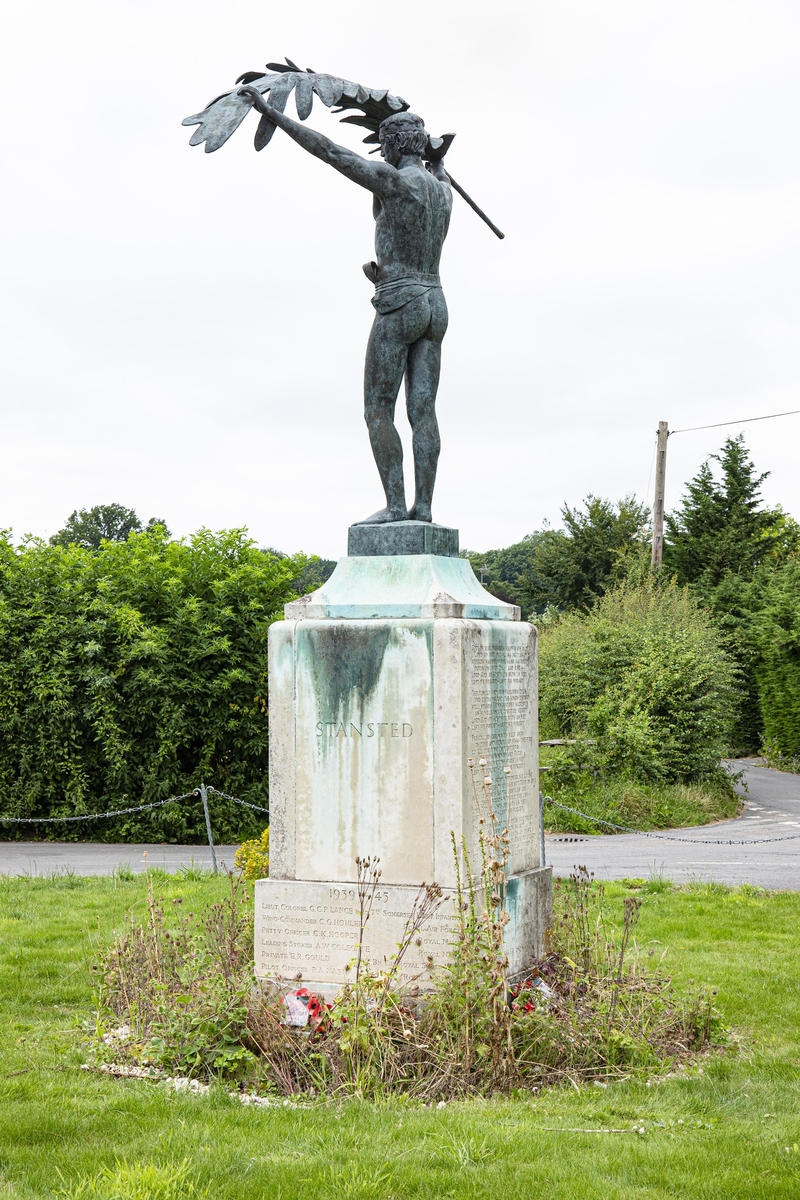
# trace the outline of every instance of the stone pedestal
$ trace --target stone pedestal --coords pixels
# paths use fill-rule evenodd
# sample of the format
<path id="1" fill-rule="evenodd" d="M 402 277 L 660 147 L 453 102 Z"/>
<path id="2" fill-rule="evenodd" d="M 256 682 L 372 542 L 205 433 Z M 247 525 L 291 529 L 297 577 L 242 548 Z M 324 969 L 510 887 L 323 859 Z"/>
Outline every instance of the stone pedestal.
<path id="1" fill-rule="evenodd" d="M 459 558 L 458 530 L 436 524 L 410 520 L 401 522 L 378 525 L 353 525 L 348 532 L 348 557 L 410 555 L 430 555 Z"/>
<path id="2" fill-rule="evenodd" d="M 508 947 L 511 973 L 523 970 L 534 952 L 540 952 L 550 916 L 550 872 L 540 861 L 536 655 L 536 629 L 519 620 L 519 611 L 484 592 L 466 560 L 426 553 L 360 556 L 342 560 L 326 586 L 286 608 L 287 619 L 270 628 L 270 878 L 256 884 L 256 971 L 262 977 L 290 979 L 301 972 L 306 983 L 328 990 L 342 983 L 359 933 L 355 857 L 380 856 L 382 875 L 365 941 L 368 958 L 377 967 L 394 952 L 420 883 L 435 881 L 449 893 L 456 885 L 456 848 L 463 879 L 463 843 L 475 871 L 480 867 L 479 806 L 485 804 L 483 776 L 491 777 L 494 811 L 511 836 Z M 427 956 L 444 963 L 452 937 L 454 907 L 449 901 L 422 932 L 422 946 L 408 956 L 407 970 L 416 975 Z M 475 781 L 467 763 L 475 762 Z"/>

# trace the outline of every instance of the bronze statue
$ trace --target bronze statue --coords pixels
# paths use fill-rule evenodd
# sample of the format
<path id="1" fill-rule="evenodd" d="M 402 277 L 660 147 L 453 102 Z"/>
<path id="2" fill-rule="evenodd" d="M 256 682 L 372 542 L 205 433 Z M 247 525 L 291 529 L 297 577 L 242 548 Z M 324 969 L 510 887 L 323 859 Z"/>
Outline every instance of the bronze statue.
<path id="1" fill-rule="evenodd" d="M 204 112 L 183 122 L 200 125 L 190 144 L 206 141 L 206 152 L 220 148 L 252 107 L 262 115 L 254 144 L 261 150 L 279 127 L 304 149 L 373 193 L 376 261 L 364 265 L 364 272 L 376 288 L 372 303 L 377 311 L 367 347 L 364 390 L 366 422 L 387 505 L 360 524 L 380 524 L 411 520 L 429 522 L 440 444 L 435 404 L 440 372 L 442 342 L 449 318 L 439 276 L 439 264 L 452 206 L 451 183 L 498 235 L 503 236 L 445 170 L 442 161 L 455 135 L 431 139 L 421 118 L 408 111 L 407 102 L 384 91 L 371 91 L 334 77 L 302 71 L 287 59 L 287 64 L 267 64 L 272 76 L 249 71 L 236 82 L 244 85 L 212 102 Z M 366 142 L 377 142 L 383 162 L 367 159 L 285 115 L 284 109 L 292 89 L 296 94 L 298 115 L 302 121 L 310 114 L 314 93 L 326 104 L 361 110 L 342 119 L 370 129 Z M 415 498 L 410 511 L 406 505 L 402 445 L 394 421 L 396 401 L 404 379 L 407 412 L 413 435 Z"/>

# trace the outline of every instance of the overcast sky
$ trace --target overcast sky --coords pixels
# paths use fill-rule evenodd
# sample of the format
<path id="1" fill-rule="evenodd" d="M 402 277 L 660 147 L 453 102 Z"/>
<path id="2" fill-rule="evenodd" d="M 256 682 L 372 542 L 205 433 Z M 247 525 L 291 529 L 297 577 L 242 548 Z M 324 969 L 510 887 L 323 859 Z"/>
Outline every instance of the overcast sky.
<path id="1" fill-rule="evenodd" d="M 183 0 L 43 0 L 12 6 L 0 42 L 3 127 L 1 375 L 4 441 L 0 525 L 49 536 L 74 508 L 115 501 L 166 519 L 175 534 L 246 524 L 260 544 L 336 557 L 345 552 L 347 527 L 384 503 L 360 411 L 364 349 L 373 313 L 361 264 L 373 256 L 370 196 L 277 134 L 261 155 L 253 151 L 254 116 L 213 156 L 191 147 L 181 120 L 233 85 L 237 74 L 282 57 L 404 96 L 435 133 L 458 132 L 447 165 L 507 235 L 500 242 L 458 198 L 441 268 L 450 313 L 438 407 L 443 443 L 433 517 L 461 529 L 461 544 L 479 550 L 512 543 L 587 494 L 646 496 L 658 420 L 676 429 L 800 408 L 800 154 L 800 7 L 795 0 L 536 0 L 518 3 L 429 0 L 389 4 Z M 771 470 L 764 497 L 800 517 L 799 416 L 742 426 L 759 470 Z M 737 427 L 677 435 L 669 444 L 667 507 L 677 503 L 684 483 Z M 360 148 L 359 134 L 316 105 L 310 123 L 345 144 Z"/>

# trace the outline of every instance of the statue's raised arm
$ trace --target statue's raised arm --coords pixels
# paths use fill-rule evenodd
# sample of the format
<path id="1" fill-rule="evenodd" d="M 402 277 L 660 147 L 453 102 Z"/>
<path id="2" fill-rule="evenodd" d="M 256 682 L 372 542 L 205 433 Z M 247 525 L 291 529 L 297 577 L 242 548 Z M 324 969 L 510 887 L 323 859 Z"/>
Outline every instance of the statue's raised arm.
<path id="1" fill-rule="evenodd" d="M 336 143 L 321 133 L 290 118 L 267 102 L 257 88 L 249 84 L 239 89 L 238 94 L 245 100 L 249 99 L 262 117 L 285 132 L 304 149 L 334 168 L 350 179 L 378 195 L 387 194 L 397 185 L 397 172 L 382 162 L 372 161 Z"/>
<path id="2" fill-rule="evenodd" d="M 269 94 L 269 110 L 284 112 L 289 98 L 294 91 L 298 118 L 304 122 L 312 111 L 314 95 L 337 115 L 346 112 L 341 122 L 359 126 L 369 131 L 363 142 L 377 146 L 379 141 L 378 130 L 382 122 L 394 114 L 408 110 L 409 104 L 401 97 L 393 95 L 386 89 L 371 89 L 336 76 L 318 73 L 309 68 L 304 71 L 287 58 L 285 63 L 267 63 L 267 72 L 249 71 L 239 76 L 233 89 L 216 97 L 200 112 L 184 119 L 183 126 L 198 126 L 190 140 L 192 147 L 205 143 L 205 153 L 215 152 L 230 138 L 251 110 L 252 101 L 241 85 L 254 88 L 261 96 Z M 429 137 L 425 154 L 426 162 L 442 161 L 455 135 L 446 134 L 441 137 Z M 255 149 L 260 152 L 267 146 L 278 125 L 269 115 L 263 115 L 254 138 Z M 500 239 L 505 236 L 453 178 L 449 175 L 451 185 Z"/>

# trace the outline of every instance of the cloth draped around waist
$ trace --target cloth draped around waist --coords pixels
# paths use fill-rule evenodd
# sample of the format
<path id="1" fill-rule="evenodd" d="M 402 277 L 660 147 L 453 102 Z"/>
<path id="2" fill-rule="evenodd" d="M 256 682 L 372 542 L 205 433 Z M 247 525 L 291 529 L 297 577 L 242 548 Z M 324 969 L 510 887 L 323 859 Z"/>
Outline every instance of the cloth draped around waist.
<path id="1" fill-rule="evenodd" d="M 400 278 L 377 284 L 372 303 L 378 313 L 384 315 L 395 311 L 411 301 L 425 294 L 434 288 L 441 287 L 441 282 L 438 274 L 414 272 Z"/>

